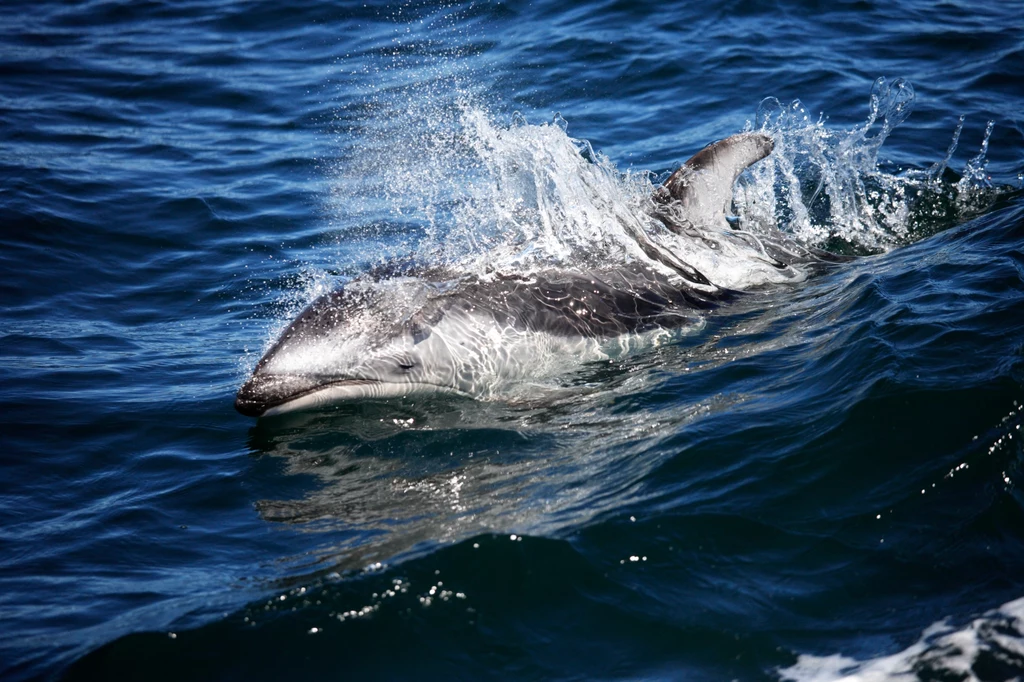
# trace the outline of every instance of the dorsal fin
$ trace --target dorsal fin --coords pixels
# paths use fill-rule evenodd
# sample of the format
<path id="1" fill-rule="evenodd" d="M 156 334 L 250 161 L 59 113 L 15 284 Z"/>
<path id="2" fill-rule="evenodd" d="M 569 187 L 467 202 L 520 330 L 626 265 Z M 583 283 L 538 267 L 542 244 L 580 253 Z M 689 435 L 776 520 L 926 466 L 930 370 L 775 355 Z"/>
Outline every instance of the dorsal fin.
<path id="1" fill-rule="evenodd" d="M 728 226 L 725 215 L 730 211 L 735 180 L 743 170 L 770 154 L 774 146 L 773 140 L 763 133 L 749 132 L 735 135 L 709 145 L 693 156 L 666 180 L 663 186 L 656 191 L 653 198 L 660 203 L 679 202 L 682 208 L 682 218 L 695 225 L 710 226 L 721 224 Z"/>

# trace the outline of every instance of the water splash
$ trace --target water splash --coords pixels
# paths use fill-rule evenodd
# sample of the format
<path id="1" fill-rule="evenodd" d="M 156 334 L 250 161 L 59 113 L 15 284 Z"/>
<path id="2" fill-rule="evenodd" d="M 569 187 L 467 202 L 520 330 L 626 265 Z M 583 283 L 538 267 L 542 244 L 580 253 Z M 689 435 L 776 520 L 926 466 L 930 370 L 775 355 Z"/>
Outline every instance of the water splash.
<path id="1" fill-rule="evenodd" d="M 721 286 L 742 289 L 773 282 L 798 281 L 808 274 L 800 261 L 813 261 L 812 248 L 857 254 L 879 253 L 950 227 L 985 209 L 997 195 L 985 173 L 989 129 L 979 152 L 955 183 L 945 179 L 964 124 L 960 120 L 944 158 L 926 170 L 890 171 L 878 161 L 884 144 L 913 111 L 914 88 L 904 79 L 874 81 L 864 122 L 846 130 L 830 128 L 824 117 L 812 118 L 799 100 L 785 106 L 772 96 L 761 102 L 751 127 L 768 133 L 775 139 L 775 152 L 745 173 L 736 187 L 734 230 L 719 226 L 695 226 L 677 233 L 665 229 L 650 198 L 656 187 L 652 173 L 621 171 L 587 141 L 570 137 L 566 120 L 558 113 L 548 123 L 532 123 L 518 110 L 501 124 L 473 91 L 460 88 L 447 76 L 417 96 L 404 88 L 378 96 L 362 122 L 364 140 L 343 175 L 347 181 L 357 176 L 362 185 L 345 205 L 353 222 L 393 226 L 381 234 L 386 247 L 363 250 L 383 261 L 398 255 L 453 272 L 485 276 L 497 272 L 525 274 L 552 267 L 582 269 L 649 260 L 637 243 L 640 234 Z M 783 265 L 770 255 L 781 251 L 798 255 Z"/>
<path id="2" fill-rule="evenodd" d="M 992 187 L 991 177 L 987 173 L 987 167 L 988 163 L 987 154 L 990 139 L 994 126 L 995 121 L 988 121 L 979 152 L 966 164 L 962 178 L 958 182 L 956 186 L 960 194 L 961 200 L 965 205 L 977 205 L 980 210 L 985 207 L 988 192 Z"/>
<path id="3" fill-rule="evenodd" d="M 525 271 L 562 266 L 591 267 L 643 258 L 641 251 L 624 226 L 644 230 L 650 219 L 643 208 L 649 194 L 649 182 L 618 173 L 606 156 L 595 153 L 588 142 L 571 139 L 566 133 L 566 121 L 557 113 L 550 124 L 530 125 L 523 118 L 519 125 L 507 128 L 496 124 L 479 108 L 466 108 L 462 115 L 466 143 L 479 161 L 479 175 L 466 187 L 470 198 L 454 212 L 455 223 L 443 235 L 444 245 L 436 244 L 445 259 L 477 272 L 507 269 Z"/>
<path id="4" fill-rule="evenodd" d="M 824 117 L 813 122 L 798 99 L 786 107 L 773 97 L 766 98 L 759 107 L 752 127 L 770 133 L 776 141 L 776 149 L 770 158 L 750 171 L 754 180 L 742 192 L 749 216 L 756 225 L 773 225 L 801 243 L 845 253 L 861 254 L 882 252 L 909 243 L 952 226 L 987 209 L 998 195 L 985 175 L 987 145 L 991 124 L 978 155 L 968 163 L 959 182 L 950 183 L 943 179 L 958 145 L 963 125 L 962 116 L 944 158 L 925 171 L 914 169 L 889 172 L 879 158 L 882 146 L 913 109 L 915 98 L 913 86 L 902 78 L 889 82 L 881 77 L 872 84 L 866 122 L 844 131 L 827 127 Z"/>
<path id="5" fill-rule="evenodd" d="M 927 177 L 930 182 L 938 182 L 949 165 L 951 159 L 958 146 L 959 140 L 964 124 L 965 116 L 961 115 L 959 119 L 950 144 L 945 155 L 941 161 L 935 163 L 927 172 Z"/>

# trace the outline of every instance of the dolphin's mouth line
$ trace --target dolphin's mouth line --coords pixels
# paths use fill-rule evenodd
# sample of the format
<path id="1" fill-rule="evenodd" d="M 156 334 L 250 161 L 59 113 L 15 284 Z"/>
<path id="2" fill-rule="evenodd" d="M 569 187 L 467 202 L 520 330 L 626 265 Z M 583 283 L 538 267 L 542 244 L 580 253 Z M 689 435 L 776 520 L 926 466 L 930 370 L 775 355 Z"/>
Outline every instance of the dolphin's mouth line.
<path id="1" fill-rule="evenodd" d="M 292 392 L 280 397 L 265 399 L 250 398 L 244 394 L 252 390 L 251 387 L 257 379 L 255 373 L 240 389 L 236 395 L 235 406 L 238 411 L 247 416 L 258 417 L 263 415 L 269 410 L 283 405 L 294 400 L 310 395 L 327 387 L 345 384 L 370 384 L 372 380 L 346 378 L 315 385 L 306 389 Z"/>
<path id="2" fill-rule="evenodd" d="M 412 389 L 417 386 L 430 386 L 438 392 L 469 396 L 469 394 L 451 386 L 425 381 L 419 381 L 407 383 L 383 380 L 353 377 L 335 379 L 318 384 L 302 390 L 298 390 L 281 397 L 262 400 L 251 399 L 244 396 L 245 390 L 255 378 L 254 377 L 239 390 L 235 403 L 236 409 L 244 415 L 253 417 L 270 416 L 287 410 L 280 409 L 289 404 L 328 390 L 344 386 L 392 386 Z M 376 396 L 365 396 L 370 399 Z"/>

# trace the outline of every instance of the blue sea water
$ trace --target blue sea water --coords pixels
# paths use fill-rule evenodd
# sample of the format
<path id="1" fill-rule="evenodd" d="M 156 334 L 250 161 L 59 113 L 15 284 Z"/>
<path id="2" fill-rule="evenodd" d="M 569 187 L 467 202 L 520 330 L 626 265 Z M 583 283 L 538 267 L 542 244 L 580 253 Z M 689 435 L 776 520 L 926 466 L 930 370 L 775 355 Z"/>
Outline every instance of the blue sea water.
<path id="1" fill-rule="evenodd" d="M 1024 676 L 1024 193 L 1024 12 L 1017 2 L 814 2 L 358 3 L 197 0 L 11 2 L 0 9 L 0 674 L 6 679 L 391 679 L 1006 680 Z M 639 211 L 645 192 L 706 143 L 758 126 L 775 136 L 777 150 L 742 182 L 737 209 L 803 243 L 859 256 L 849 263 L 776 282 L 745 256 L 702 257 L 699 267 L 746 294 L 708 315 L 700 331 L 605 366 L 587 366 L 569 376 L 568 395 L 552 402 L 370 402 L 255 421 L 233 411 L 234 393 L 277 333 L 313 297 L 393 259 L 506 271 L 622 260 L 615 221 Z"/>

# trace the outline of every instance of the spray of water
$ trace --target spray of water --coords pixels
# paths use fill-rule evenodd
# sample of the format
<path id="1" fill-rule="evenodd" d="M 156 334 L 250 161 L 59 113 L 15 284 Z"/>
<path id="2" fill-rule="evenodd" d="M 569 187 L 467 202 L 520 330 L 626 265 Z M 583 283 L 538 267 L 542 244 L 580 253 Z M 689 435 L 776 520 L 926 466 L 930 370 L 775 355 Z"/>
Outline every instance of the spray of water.
<path id="1" fill-rule="evenodd" d="M 569 137 L 564 119 L 532 124 L 516 112 L 508 124 L 499 123 L 455 75 L 431 80 L 437 87 L 419 88 L 417 97 L 403 87 L 378 96 L 361 122 L 358 152 L 348 160 L 337 197 L 357 224 L 374 224 L 388 248 L 372 250 L 383 260 L 406 255 L 423 264 L 462 274 L 485 276 L 495 272 L 527 274 L 544 268 L 590 268 L 648 259 L 637 245 L 636 234 L 642 234 L 721 286 L 741 288 L 802 279 L 807 271 L 795 262 L 782 267 L 769 255 L 772 246 L 797 254 L 810 247 L 860 255 L 890 250 L 951 226 L 985 209 L 996 195 L 985 172 L 989 127 L 980 150 L 955 182 L 946 177 L 963 125 L 959 122 L 945 156 L 928 169 L 890 172 L 879 167 L 879 155 L 884 143 L 913 110 L 914 90 L 907 81 L 878 79 L 871 90 L 866 121 L 847 130 L 831 129 L 821 117 L 813 121 L 799 101 L 783 106 L 775 97 L 763 100 L 749 128 L 765 131 L 775 139 L 775 152 L 746 172 L 737 185 L 734 226 L 695 226 L 680 234 L 665 229 L 650 198 L 655 188 L 651 173 L 623 172 L 585 141 Z M 355 177 L 363 186 L 351 193 Z"/>
<path id="2" fill-rule="evenodd" d="M 786 107 L 770 96 L 761 103 L 752 127 L 769 132 L 777 142 L 774 155 L 750 171 L 755 181 L 744 186 L 744 201 L 755 225 L 773 225 L 801 243 L 846 253 L 861 254 L 882 252 L 909 243 L 952 226 L 987 209 L 997 196 L 985 171 L 988 140 L 993 126 L 990 121 L 978 154 L 969 161 L 957 183 L 944 179 L 964 125 L 961 117 L 945 156 L 926 170 L 911 169 L 903 172 L 887 172 L 879 163 L 879 154 L 883 144 L 912 111 L 915 99 L 913 88 L 906 80 L 877 78 L 870 93 L 867 121 L 846 131 L 829 128 L 823 119 L 812 120 L 798 99 Z"/>

